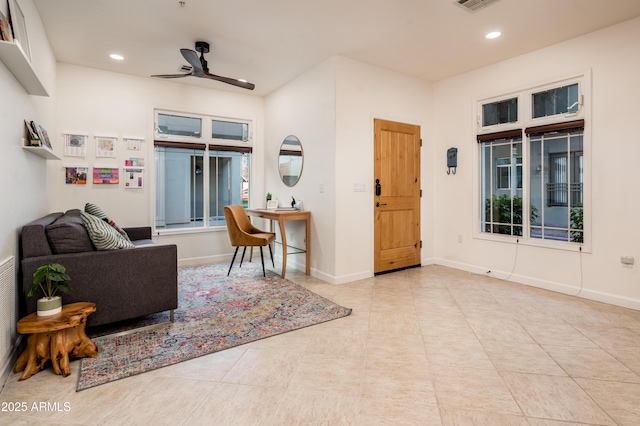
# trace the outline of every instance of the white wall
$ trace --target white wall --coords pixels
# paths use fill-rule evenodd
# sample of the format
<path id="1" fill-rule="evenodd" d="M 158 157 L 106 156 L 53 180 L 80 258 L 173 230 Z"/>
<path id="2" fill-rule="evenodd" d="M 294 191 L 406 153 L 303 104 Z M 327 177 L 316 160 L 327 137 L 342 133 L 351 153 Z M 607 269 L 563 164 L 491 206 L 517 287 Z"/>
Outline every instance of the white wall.
<path id="1" fill-rule="evenodd" d="M 640 93 L 638 74 L 640 67 L 640 19 L 635 19 L 522 56 L 436 83 L 434 87 L 435 103 L 438 107 L 434 111 L 436 159 L 444 158 L 447 148 L 456 145 L 459 149 L 458 174 L 448 176 L 443 168 L 436 167 L 434 208 L 436 228 L 435 235 L 435 256 L 438 263 L 482 273 L 491 270 L 497 277 L 506 277 L 511 271 L 517 256 L 512 280 L 572 294 L 578 293 L 582 281 L 581 296 L 640 309 L 640 264 L 628 269 L 620 263 L 620 255 L 634 256 L 639 261 L 640 222 L 637 217 L 640 206 L 640 190 L 637 183 L 637 160 L 640 156 L 640 144 L 637 128 Z M 591 214 L 591 226 L 584 230 L 592 236 L 591 253 L 544 248 L 483 240 L 474 238 L 474 188 L 477 184 L 475 161 L 478 147 L 475 138 L 475 100 L 555 80 L 590 68 L 592 79 L 591 115 L 592 149 L 591 164 L 592 206 L 586 208 Z"/>
<path id="2" fill-rule="evenodd" d="M 0 208 L 0 263 L 11 256 L 15 256 L 15 269 L 17 274 L 19 265 L 18 236 L 23 225 L 47 213 L 50 207 L 52 189 L 48 177 L 48 163 L 52 163 L 21 148 L 20 139 L 26 136 L 24 119 L 32 120 L 41 125 L 49 131 L 55 131 L 54 110 L 56 63 L 38 14 L 33 4 L 30 0 L 20 2 L 25 18 L 32 56 L 32 65 L 50 96 L 42 97 L 29 95 L 4 64 L 0 60 L 0 143 L 2 150 L 0 172 L 0 183 L 2 198 Z M 0 324 L 3 332 L 10 328 L 12 341 L 16 339 L 15 325 L 17 316 L 11 324 Z M 4 15 L 8 17 L 7 2 L 2 2 L 0 8 Z M 0 360 L 0 378 L 4 369 L 12 366 L 3 365 L 9 360 Z"/>
<path id="3" fill-rule="evenodd" d="M 374 266 L 373 237 L 374 199 L 374 118 L 419 125 L 421 129 L 423 144 L 421 155 L 421 186 L 423 193 L 421 208 L 421 237 L 423 241 L 422 259 L 424 264 L 433 256 L 432 175 L 433 168 L 432 105 L 431 83 L 338 56 L 336 64 L 337 119 L 336 130 L 336 224 L 334 231 L 336 238 L 335 252 L 336 262 L 335 273 L 330 282 L 341 283 L 373 276 Z M 365 185 L 365 192 L 354 192 L 354 183 Z"/>
<path id="4" fill-rule="evenodd" d="M 341 57 L 337 56 L 329 59 L 273 93 L 266 98 L 266 155 L 265 176 L 267 187 L 279 200 L 290 201 L 291 195 L 303 199 L 304 208 L 312 211 L 311 258 L 312 274 L 330 283 L 339 284 L 373 276 L 373 119 L 379 118 L 421 125 L 424 142 L 422 158 L 423 205 L 430 205 L 431 134 L 429 118 L 431 111 L 431 83 Z M 301 139 L 304 150 L 304 166 L 300 183 L 289 189 L 280 182 L 277 167 L 277 153 L 283 138 L 292 133 Z M 423 260 L 433 256 L 431 211 L 423 206 L 422 213 Z M 354 184 L 364 184 L 365 192 L 354 192 Z M 292 259 L 298 269 L 303 269 L 303 259 Z M 303 233 L 291 226 L 294 239 Z"/>
<path id="5" fill-rule="evenodd" d="M 335 58 L 330 58 L 277 90 L 265 98 L 265 119 L 266 125 L 265 148 L 265 190 L 263 197 L 269 192 L 283 205 L 289 205 L 292 196 L 303 201 L 303 209 L 311 211 L 311 274 L 325 279 L 335 274 L 335 251 L 336 237 L 335 233 L 336 211 L 335 188 L 336 163 L 335 104 Z M 295 135 L 300 139 L 304 154 L 304 164 L 299 182 L 291 188 L 284 185 L 280 179 L 278 168 L 278 155 L 282 141 L 289 135 Z M 286 225 L 288 229 L 288 243 L 296 247 L 304 247 L 304 229 L 301 223 L 290 222 Z M 295 255 L 288 258 L 287 263 L 304 272 L 304 255 Z M 276 246 L 278 253 L 280 247 Z"/>
<path id="6" fill-rule="evenodd" d="M 148 226 L 153 223 L 154 183 L 153 108 L 254 120 L 253 139 L 251 205 L 262 202 L 264 153 L 263 144 L 264 124 L 263 99 L 255 96 L 162 80 L 128 75 L 58 63 L 57 133 L 55 137 L 60 148 L 57 153 L 63 154 L 63 132 L 89 134 L 86 158 L 66 157 L 59 163 L 55 174 L 56 198 L 53 208 L 60 211 L 76 208 L 83 209 L 87 201 L 101 206 L 120 226 Z M 145 159 L 144 189 L 125 189 L 122 180 L 119 185 L 66 185 L 64 179 L 64 166 L 84 165 L 90 167 L 102 165 L 123 167 L 127 158 L 140 157 Z M 191 264 L 226 259 L 232 251 L 225 228 L 217 231 L 155 236 L 157 242 L 178 244 L 178 254 L 181 264 Z M 117 159 L 95 157 L 95 136 L 118 136 Z M 140 137 L 145 139 L 140 152 L 128 150 L 122 137 Z"/>

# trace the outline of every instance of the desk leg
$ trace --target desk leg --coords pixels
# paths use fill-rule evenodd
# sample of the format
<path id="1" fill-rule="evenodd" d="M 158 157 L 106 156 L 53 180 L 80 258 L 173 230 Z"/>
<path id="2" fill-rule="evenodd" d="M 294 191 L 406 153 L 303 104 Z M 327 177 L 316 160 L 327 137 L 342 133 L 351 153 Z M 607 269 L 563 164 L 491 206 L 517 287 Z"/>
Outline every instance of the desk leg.
<path id="1" fill-rule="evenodd" d="M 304 222 L 306 222 L 306 260 L 305 264 L 306 270 L 306 275 L 310 275 L 310 220 L 308 219 Z"/>
<path id="2" fill-rule="evenodd" d="M 282 243 L 282 271 L 281 276 L 283 279 L 285 278 L 287 258 L 287 250 L 286 233 L 284 224 L 285 220 L 279 220 L 279 226 L 281 235 Z"/>

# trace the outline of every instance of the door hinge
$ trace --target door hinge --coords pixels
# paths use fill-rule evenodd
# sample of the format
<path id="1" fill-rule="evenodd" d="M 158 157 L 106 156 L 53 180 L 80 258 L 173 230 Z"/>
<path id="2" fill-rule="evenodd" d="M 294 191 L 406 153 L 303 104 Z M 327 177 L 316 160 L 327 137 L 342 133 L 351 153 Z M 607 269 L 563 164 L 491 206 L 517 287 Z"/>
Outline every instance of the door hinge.
<path id="1" fill-rule="evenodd" d="M 423 145 L 423 141 L 421 137 L 420 142 L 420 147 L 424 146 Z"/>
<path id="2" fill-rule="evenodd" d="M 420 197 L 422 197 L 422 191 L 420 188 Z"/>
<path id="3" fill-rule="evenodd" d="M 422 248 L 423 247 L 422 242 L 422 240 L 420 240 L 420 248 Z"/>

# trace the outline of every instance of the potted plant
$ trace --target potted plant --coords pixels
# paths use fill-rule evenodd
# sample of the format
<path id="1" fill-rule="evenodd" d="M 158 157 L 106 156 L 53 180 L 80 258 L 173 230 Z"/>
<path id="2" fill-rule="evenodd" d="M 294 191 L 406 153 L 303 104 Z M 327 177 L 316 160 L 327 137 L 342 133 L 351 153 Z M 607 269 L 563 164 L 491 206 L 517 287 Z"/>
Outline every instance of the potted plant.
<path id="1" fill-rule="evenodd" d="M 56 294 L 60 292 L 67 294 L 72 294 L 72 289 L 67 283 L 71 279 L 66 273 L 66 268 L 62 265 L 58 263 L 49 263 L 40 266 L 33 275 L 33 284 L 26 296 L 32 297 L 39 288 L 45 293 L 43 298 L 38 299 L 37 304 L 37 316 L 48 316 L 61 312 L 62 308 L 62 298 Z"/>

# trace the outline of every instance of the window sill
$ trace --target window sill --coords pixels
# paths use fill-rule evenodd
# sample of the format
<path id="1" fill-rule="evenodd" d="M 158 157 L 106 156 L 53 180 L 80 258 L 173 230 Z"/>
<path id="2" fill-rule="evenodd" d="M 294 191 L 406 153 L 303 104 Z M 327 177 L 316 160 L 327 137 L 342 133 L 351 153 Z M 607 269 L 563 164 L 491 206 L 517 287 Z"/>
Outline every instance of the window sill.
<path id="1" fill-rule="evenodd" d="M 591 245 L 548 240 L 536 239 L 514 236 L 503 236 L 492 234 L 476 233 L 474 236 L 475 239 L 510 244 L 517 244 L 526 246 L 565 251 L 591 253 Z"/>
<path id="2" fill-rule="evenodd" d="M 214 227 L 189 228 L 185 228 L 167 229 L 168 230 L 160 229 L 154 229 L 153 232 L 155 236 L 166 236 L 181 235 L 198 234 L 202 234 L 216 232 L 227 232 L 227 226 L 216 226 Z"/>

